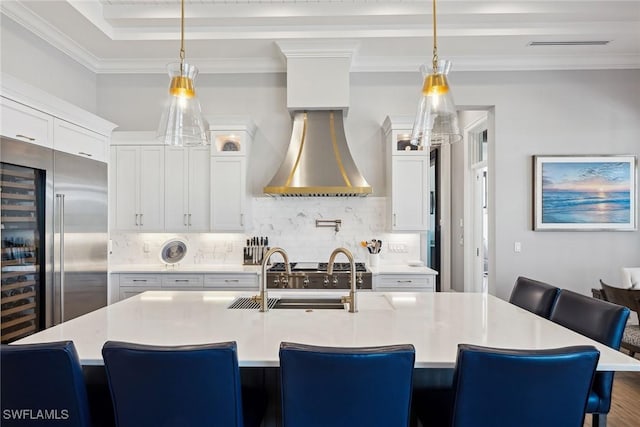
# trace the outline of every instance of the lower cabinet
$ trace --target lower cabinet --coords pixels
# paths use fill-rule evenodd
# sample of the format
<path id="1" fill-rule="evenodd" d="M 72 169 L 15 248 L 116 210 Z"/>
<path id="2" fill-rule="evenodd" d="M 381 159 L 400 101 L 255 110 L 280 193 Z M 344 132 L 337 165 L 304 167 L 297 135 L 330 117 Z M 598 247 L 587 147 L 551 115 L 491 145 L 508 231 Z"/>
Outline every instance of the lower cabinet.
<path id="1" fill-rule="evenodd" d="M 226 273 L 197 273 L 193 274 L 169 273 L 115 273 L 111 274 L 112 302 L 120 301 L 146 291 L 157 290 L 195 290 L 199 291 L 210 290 L 259 291 L 259 276 L 254 273 Z"/>
<path id="2" fill-rule="evenodd" d="M 374 275 L 373 280 L 373 290 L 385 292 L 400 291 L 429 292 L 435 292 L 435 276 L 431 274 L 383 274 Z"/>

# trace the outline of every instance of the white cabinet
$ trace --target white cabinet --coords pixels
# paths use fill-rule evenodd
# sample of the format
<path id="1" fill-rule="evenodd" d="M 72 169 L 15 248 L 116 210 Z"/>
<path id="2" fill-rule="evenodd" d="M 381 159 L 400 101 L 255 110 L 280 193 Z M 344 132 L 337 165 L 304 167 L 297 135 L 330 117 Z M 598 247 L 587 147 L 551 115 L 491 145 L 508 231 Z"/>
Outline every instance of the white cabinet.
<path id="1" fill-rule="evenodd" d="M 0 134 L 7 137 L 24 141 L 49 148 L 53 148 L 53 117 L 49 115 L 19 103 L 0 96 Z"/>
<path id="2" fill-rule="evenodd" d="M 203 291 L 224 290 L 247 291 L 257 291 L 259 287 L 259 277 L 256 273 L 230 272 L 218 273 L 213 272 L 209 273 L 111 273 L 111 295 L 115 295 L 115 302 L 122 300 L 146 291 L 158 290 L 169 291 L 199 290 Z"/>
<path id="3" fill-rule="evenodd" d="M 79 126 L 57 118 L 54 119 L 53 148 L 56 150 L 84 157 L 103 162 L 107 162 L 107 156 L 108 138 Z"/>
<path id="4" fill-rule="evenodd" d="M 210 226 L 210 201 L 209 190 L 210 172 L 209 147 L 165 147 L 165 230 L 173 232 L 200 231 L 208 231 Z"/>
<path id="5" fill-rule="evenodd" d="M 388 200 L 387 215 L 390 231 L 426 231 L 429 227 L 429 205 L 430 201 L 429 186 L 429 151 L 416 149 L 408 143 L 411 133 L 412 121 L 406 119 L 392 118 L 387 117 L 383 125 L 384 141 L 386 147 L 387 169 L 387 195 Z"/>
<path id="6" fill-rule="evenodd" d="M 239 157 L 222 157 L 212 156 L 211 161 L 211 228 L 215 231 L 243 231 L 248 217 L 247 207 L 246 170 L 246 159 Z"/>
<path id="7" fill-rule="evenodd" d="M 216 124 L 216 119 L 210 119 L 211 159 L 211 231 L 243 232 L 250 221 L 250 191 L 247 178 L 248 164 L 248 156 L 252 139 L 255 132 L 255 124 L 249 120 L 242 120 L 235 123 L 231 120 L 225 119 Z"/>
<path id="8" fill-rule="evenodd" d="M 247 290 L 254 291 L 259 289 L 259 277 L 257 274 L 247 273 L 210 273 L 204 275 L 204 284 L 205 290 Z"/>
<path id="9" fill-rule="evenodd" d="M 383 292 L 407 291 L 430 292 L 435 292 L 435 276 L 431 274 L 381 274 L 373 275 L 373 290 Z"/>
<path id="10" fill-rule="evenodd" d="M 164 231 L 164 146 L 115 146 L 115 163 L 112 167 L 112 171 L 115 175 L 112 181 L 114 186 L 111 190 L 115 193 L 114 202 L 114 228 L 123 231 Z"/>

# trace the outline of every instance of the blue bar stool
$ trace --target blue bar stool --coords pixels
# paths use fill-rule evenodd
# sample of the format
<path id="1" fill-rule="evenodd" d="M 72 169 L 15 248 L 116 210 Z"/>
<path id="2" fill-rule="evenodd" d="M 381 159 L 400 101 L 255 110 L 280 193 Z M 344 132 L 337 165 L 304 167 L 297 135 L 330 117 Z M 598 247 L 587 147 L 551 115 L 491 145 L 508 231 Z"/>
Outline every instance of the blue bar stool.
<path id="1" fill-rule="evenodd" d="M 509 302 L 537 315 L 548 319 L 550 315 L 560 289 L 546 283 L 524 277 L 518 277 L 510 297 Z"/>
<path id="2" fill-rule="evenodd" d="M 402 345 L 360 348 L 345 348 L 323 347 L 283 342 L 280 348 L 280 361 L 282 392 L 283 427 L 351 427 L 355 426 L 380 427 L 404 427 L 408 426 L 415 352 L 413 345 Z"/>
<path id="3" fill-rule="evenodd" d="M 599 351 L 593 346 L 579 346 L 545 350 L 509 350 L 459 344 L 453 386 L 455 392 L 452 427 L 498 427 L 503 426 L 536 427 L 547 426 L 582 427 L 589 392 L 599 357 Z"/>
<path id="4" fill-rule="evenodd" d="M 0 352 L 2 426 L 46 426 L 91 427 L 88 403 L 82 370 L 75 347 L 71 341 L 17 345 L 1 345 Z"/>
<path id="5" fill-rule="evenodd" d="M 628 308 L 592 298 L 567 290 L 562 290 L 559 295 L 550 318 L 554 322 L 617 350 L 619 350 L 629 312 Z M 592 427 L 606 427 L 606 416 L 610 410 L 611 404 L 611 395 L 614 376 L 614 372 L 597 372 L 589 397 L 587 408 L 587 412 L 592 414 Z"/>
<path id="6" fill-rule="evenodd" d="M 108 341 L 103 347 L 102 352 L 113 402 L 117 427 L 170 427 L 197 426 L 240 427 L 245 426 L 243 410 L 252 411 L 259 425 L 266 406 L 266 399 L 261 400 L 258 407 L 243 406 L 236 343 L 232 342 L 187 346 L 167 347 Z"/>

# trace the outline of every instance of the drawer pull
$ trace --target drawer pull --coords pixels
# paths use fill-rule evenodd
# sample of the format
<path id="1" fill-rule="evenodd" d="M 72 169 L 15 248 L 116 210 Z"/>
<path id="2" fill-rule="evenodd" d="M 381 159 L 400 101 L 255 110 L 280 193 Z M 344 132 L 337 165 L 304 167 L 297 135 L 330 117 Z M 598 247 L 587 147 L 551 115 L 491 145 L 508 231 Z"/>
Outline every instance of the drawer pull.
<path id="1" fill-rule="evenodd" d="M 16 134 L 17 139 L 18 138 L 22 138 L 30 141 L 34 141 L 37 139 L 24 135 L 20 134 Z"/>
<path id="2" fill-rule="evenodd" d="M 397 283 L 412 283 L 412 280 L 397 280 Z"/>
<path id="3" fill-rule="evenodd" d="M 147 282 L 147 279 L 133 279 L 133 282 Z"/>
<path id="4" fill-rule="evenodd" d="M 225 279 L 225 283 L 238 283 L 239 281 L 239 279 Z"/>
<path id="5" fill-rule="evenodd" d="M 78 152 L 78 154 L 83 155 L 88 157 L 92 157 L 92 154 L 84 152 Z"/>
<path id="6" fill-rule="evenodd" d="M 174 279 L 175 282 L 189 282 L 189 279 Z"/>

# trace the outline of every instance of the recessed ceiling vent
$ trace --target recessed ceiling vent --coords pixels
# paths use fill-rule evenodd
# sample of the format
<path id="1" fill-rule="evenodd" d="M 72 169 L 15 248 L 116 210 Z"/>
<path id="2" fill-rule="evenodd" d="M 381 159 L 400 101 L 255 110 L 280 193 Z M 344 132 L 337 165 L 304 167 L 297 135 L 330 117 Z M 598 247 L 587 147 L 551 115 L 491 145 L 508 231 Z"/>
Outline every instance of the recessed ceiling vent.
<path id="1" fill-rule="evenodd" d="M 612 41 L 608 40 L 589 40 L 585 41 L 533 41 L 528 43 L 528 46 L 602 46 L 607 45 Z"/>

